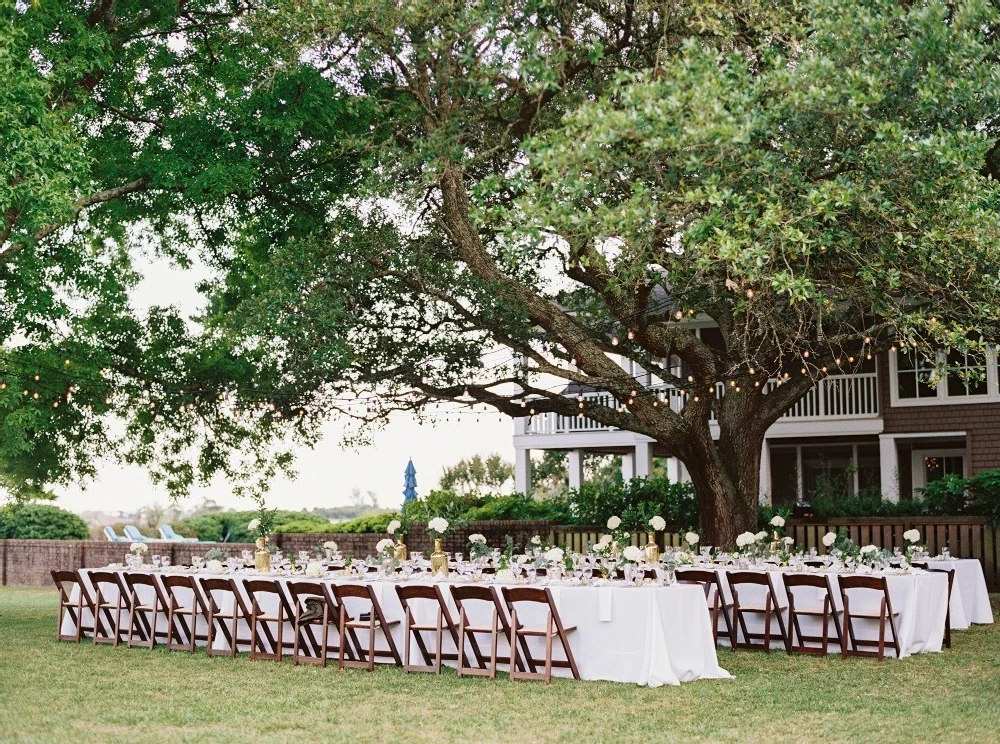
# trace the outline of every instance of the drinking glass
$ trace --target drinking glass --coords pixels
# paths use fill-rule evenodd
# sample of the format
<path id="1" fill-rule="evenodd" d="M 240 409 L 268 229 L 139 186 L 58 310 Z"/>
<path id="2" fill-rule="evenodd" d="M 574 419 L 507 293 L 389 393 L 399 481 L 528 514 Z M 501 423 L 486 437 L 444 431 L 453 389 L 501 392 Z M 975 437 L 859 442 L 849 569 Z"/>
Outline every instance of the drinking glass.
<path id="1" fill-rule="evenodd" d="M 299 562 L 303 563 L 307 563 L 309 559 L 309 551 L 301 550 L 297 553 Z"/>
<path id="2" fill-rule="evenodd" d="M 463 559 L 463 553 L 459 552 L 455 552 L 454 554 L 454 558 L 456 563 L 457 564 L 461 563 Z"/>
<path id="3" fill-rule="evenodd" d="M 818 551 L 816 547 L 811 547 L 809 553 L 810 557 L 815 557 L 818 555 Z"/>
<path id="4" fill-rule="evenodd" d="M 713 546 L 709 545 L 704 545 L 700 549 L 701 555 L 707 562 L 710 558 L 710 554 Z"/>
<path id="5" fill-rule="evenodd" d="M 950 549 L 947 547 L 943 547 L 941 553 L 943 560 L 950 560 L 951 558 Z"/>
<path id="6" fill-rule="evenodd" d="M 205 564 L 205 559 L 200 556 L 192 556 L 192 564 L 196 570 L 200 570 Z"/>
<path id="7" fill-rule="evenodd" d="M 161 565 L 164 569 L 168 568 L 171 564 L 171 560 L 169 556 L 161 556 Z"/>
<path id="8" fill-rule="evenodd" d="M 245 563 L 249 563 L 253 562 L 253 551 L 247 549 L 243 549 L 241 553 L 242 558 Z"/>
<path id="9" fill-rule="evenodd" d="M 151 557 L 151 562 L 154 569 L 159 569 L 160 565 L 161 555 L 156 554 Z"/>

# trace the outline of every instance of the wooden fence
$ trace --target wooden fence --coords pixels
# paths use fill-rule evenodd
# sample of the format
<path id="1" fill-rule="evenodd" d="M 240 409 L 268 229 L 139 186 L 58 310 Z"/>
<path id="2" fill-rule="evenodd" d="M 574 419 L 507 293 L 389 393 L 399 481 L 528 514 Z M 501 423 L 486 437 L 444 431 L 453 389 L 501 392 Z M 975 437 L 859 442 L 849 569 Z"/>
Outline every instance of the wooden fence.
<path id="1" fill-rule="evenodd" d="M 868 517 L 855 518 L 789 519 L 785 531 L 796 540 L 796 545 L 807 550 L 815 546 L 821 555 L 826 551 L 822 543 L 823 536 L 828 532 L 846 529 L 851 539 L 858 545 L 872 544 L 889 549 L 905 545 L 901 533 L 914 528 L 921 532 L 922 540 L 931 554 L 937 554 L 946 546 L 954 556 L 979 559 L 983 565 L 987 585 L 991 591 L 1000 591 L 1000 527 L 992 527 L 979 517 Z M 555 525 L 550 529 L 549 539 L 553 544 L 564 545 L 580 553 L 609 530 L 603 528 Z M 635 545 L 644 545 L 652 538 L 661 546 L 681 546 L 682 538 L 675 526 L 668 526 L 664 533 L 633 533 L 631 543 Z"/>

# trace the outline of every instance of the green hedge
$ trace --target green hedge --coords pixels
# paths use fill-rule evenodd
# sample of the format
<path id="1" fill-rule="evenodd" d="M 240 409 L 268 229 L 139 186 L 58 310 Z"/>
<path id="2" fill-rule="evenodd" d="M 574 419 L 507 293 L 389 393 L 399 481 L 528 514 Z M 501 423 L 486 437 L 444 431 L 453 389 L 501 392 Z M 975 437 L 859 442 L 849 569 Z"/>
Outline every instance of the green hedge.
<path id="1" fill-rule="evenodd" d="M 257 516 L 257 511 L 225 511 L 205 513 L 182 520 L 174 525 L 177 532 L 183 535 L 195 536 L 204 541 L 237 542 L 252 542 L 253 540 L 247 529 L 249 522 Z M 331 532 L 334 526 L 324 517 L 304 512 L 284 510 L 278 510 L 275 515 L 274 531 L 281 533 L 318 533 Z"/>
<path id="2" fill-rule="evenodd" d="M 41 539 L 70 540 L 87 539 L 91 536 L 87 524 L 77 515 L 55 506 L 31 503 L 10 505 L 0 508 L 0 539 Z"/>

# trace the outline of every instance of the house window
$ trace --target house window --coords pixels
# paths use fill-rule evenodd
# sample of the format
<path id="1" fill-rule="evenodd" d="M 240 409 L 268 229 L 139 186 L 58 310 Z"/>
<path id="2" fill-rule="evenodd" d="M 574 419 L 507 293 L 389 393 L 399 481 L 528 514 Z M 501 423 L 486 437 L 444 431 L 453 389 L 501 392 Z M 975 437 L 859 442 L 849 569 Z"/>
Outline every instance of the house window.
<path id="1" fill-rule="evenodd" d="M 938 397 L 937 389 L 930 384 L 935 365 L 933 360 L 914 352 L 901 351 L 895 355 L 896 359 L 897 393 L 899 399 L 929 399 Z"/>
<path id="2" fill-rule="evenodd" d="M 947 385 L 947 396 L 952 397 L 987 395 L 986 369 L 987 365 L 985 356 L 958 350 L 953 350 L 948 354 L 947 361 L 948 368 Z"/>
<path id="3" fill-rule="evenodd" d="M 923 461 L 925 480 L 925 485 L 942 478 L 946 475 L 952 475 L 964 476 L 964 457 L 960 455 L 953 455 L 936 454 L 932 455 L 924 455 Z"/>

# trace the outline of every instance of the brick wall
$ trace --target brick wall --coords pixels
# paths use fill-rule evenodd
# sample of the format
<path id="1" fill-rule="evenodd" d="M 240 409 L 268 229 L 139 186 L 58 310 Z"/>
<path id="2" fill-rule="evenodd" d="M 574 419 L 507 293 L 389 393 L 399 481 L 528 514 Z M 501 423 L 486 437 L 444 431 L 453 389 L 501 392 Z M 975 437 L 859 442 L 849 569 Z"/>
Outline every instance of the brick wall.
<path id="1" fill-rule="evenodd" d="M 42 540 L 0 540 L 0 585 L 27 586 L 48 586 L 51 582 L 50 571 L 102 567 L 114 562 L 122 562 L 130 544 L 95 540 L 77 541 Z M 520 547 L 534 535 L 548 536 L 552 526 L 551 522 L 505 521 L 475 521 L 447 531 L 443 546 L 446 551 L 468 553 L 468 536 L 474 533 L 484 534 L 490 546 L 503 547 L 508 533 Z M 351 552 L 355 557 L 364 557 L 374 552 L 376 543 L 389 535 L 365 533 L 326 533 L 322 534 L 286 534 L 274 536 L 270 542 L 288 553 L 311 549 L 327 540 L 334 540 L 343 553 Z M 149 543 L 150 554 L 169 555 L 173 564 L 190 564 L 192 555 L 203 555 L 212 548 L 221 548 L 235 554 L 244 549 L 253 549 L 253 544 L 231 543 L 187 543 L 158 541 Z M 426 523 L 415 523 L 404 540 L 410 550 L 423 551 L 427 556 L 433 550 L 433 540 L 426 534 Z"/>
<path id="2" fill-rule="evenodd" d="M 468 554 L 468 536 L 476 533 L 483 534 L 491 547 L 504 547 L 507 534 L 511 536 L 517 545 L 521 546 L 534 535 L 548 536 L 554 523 L 545 521 L 496 520 L 492 521 L 471 521 L 465 526 L 449 529 L 444 539 L 443 548 L 448 553 L 461 552 Z M 355 557 L 364 557 L 374 552 L 376 543 L 380 540 L 391 536 L 387 534 L 363 533 L 341 533 L 307 534 L 279 534 L 275 541 L 285 551 L 309 550 L 327 540 L 334 540 L 342 553 L 352 552 Z M 426 531 L 426 523 L 413 523 L 404 541 L 411 551 L 420 551 L 427 555 L 433 550 L 433 541 Z"/>
<path id="3" fill-rule="evenodd" d="M 106 541 L 18 540 L 0 540 L 0 585 L 27 586 L 46 586 L 51 584 L 50 570 L 74 570 L 84 567 L 89 568 L 102 567 L 114 562 L 122 562 L 130 543 L 115 543 Z M 186 543 L 159 541 L 149 543 L 149 554 L 169 555 L 173 564 L 190 564 L 191 555 L 201 555 L 216 546 L 237 554 L 243 548 L 253 548 L 252 544 L 226 543 Z"/>

